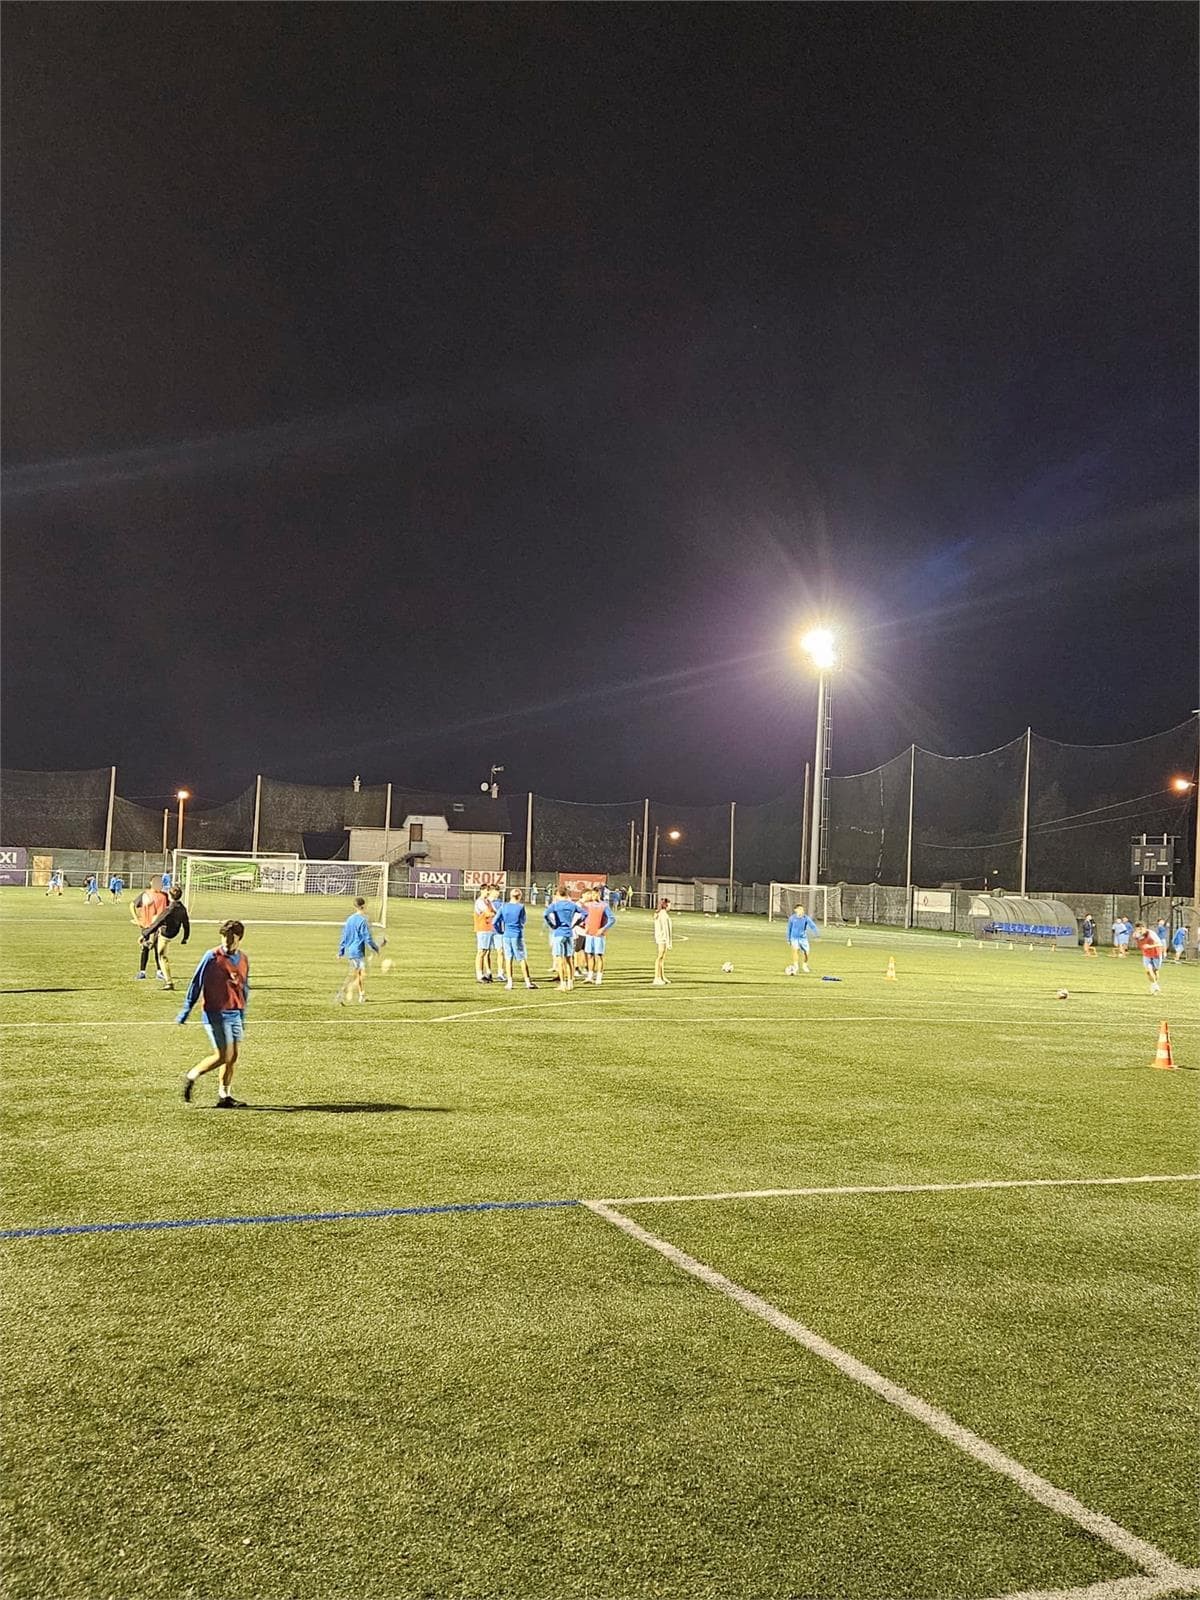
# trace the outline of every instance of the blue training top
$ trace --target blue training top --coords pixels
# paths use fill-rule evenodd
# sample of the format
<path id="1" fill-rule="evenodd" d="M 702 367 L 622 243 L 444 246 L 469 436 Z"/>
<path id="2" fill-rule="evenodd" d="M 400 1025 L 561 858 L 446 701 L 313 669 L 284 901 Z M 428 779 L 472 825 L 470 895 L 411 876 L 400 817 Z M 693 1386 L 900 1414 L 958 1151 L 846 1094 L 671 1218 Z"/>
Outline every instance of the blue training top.
<path id="1" fill-rule="evenodd" d="M 359 960 L 368 948 L 377 952 L 379 947 L 374 941 L 368 919 L 363 912 L 355 912 L 347 920 L 343 928 L 338 954 L 339 958 L 348 957 Z"/>
<path id="2" fill-rule="evenodd" d="M 811 935 L 819 936 L 818 926 L 810 916 L 794 913 L 789 916 L 787 927 L 787 938 L 789 942 L 805 940 Z"/>

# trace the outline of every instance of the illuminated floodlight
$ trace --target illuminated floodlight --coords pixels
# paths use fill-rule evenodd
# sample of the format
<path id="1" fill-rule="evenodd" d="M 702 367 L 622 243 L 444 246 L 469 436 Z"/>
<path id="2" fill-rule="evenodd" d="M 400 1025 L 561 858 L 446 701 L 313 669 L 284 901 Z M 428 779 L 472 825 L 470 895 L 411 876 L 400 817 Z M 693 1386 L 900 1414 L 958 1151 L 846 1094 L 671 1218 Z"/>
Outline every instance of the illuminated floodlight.
<path id="1" fill-rule="evenodd" d="M 821 672 L 832 670 L 837 665 L 836 644 L 835 637 L 832 631 L 826 628 L 819 628 L 808 631 L 800 640 L 801 647 L 810 658 L 814 666 Z"/>
<path id="2" fill-rule="evenodd" d="M 1179 793 L 1184 793 L 1195 787 L 1194 781 L 1181 776 L 1177 776 L 1171 780 L 1170 788 Z"/>
<path id="3" fill-rule="evenodd" d="M 667 837 L 671 842 L 678 842 L 682 836 L 680 830 L 676 829 L 668 830 Z"/>
<path id="4" fill-rule="evenodd" d="M 191 797 L 190 792 L 185 789 L 181 789 L 176 792 L 175 798 L 179 801 L 185 801 Z"/>

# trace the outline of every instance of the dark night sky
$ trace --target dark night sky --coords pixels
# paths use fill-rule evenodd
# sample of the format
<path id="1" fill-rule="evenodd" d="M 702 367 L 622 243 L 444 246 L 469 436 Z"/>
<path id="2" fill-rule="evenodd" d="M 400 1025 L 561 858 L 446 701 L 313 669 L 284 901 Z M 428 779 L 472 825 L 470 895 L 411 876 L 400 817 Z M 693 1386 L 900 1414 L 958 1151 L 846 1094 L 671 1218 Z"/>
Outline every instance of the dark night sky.
<path id="1" fill-rule="evenodd" d="M 790 784 L 812 747 L 813 685 L 788 652 L 794 630 L 823 607 L 846 621 L 848 666 L 836 688 L 835 769 L 854 771 L 917 741 L 954 754 L 999 744 L 1025 728 L 1081 743 L 1129 738 L 1179 722 L 1197 702 L 1196 9 L 1187 5 L 713 6 L 10 5 L 5 7 L 5 763 L 25 767 L 120 766 L 122 793 L 150 797 L 186 781 L 202 799 L 232 795 L 259 770 L 284 777 L 473 787 L 496 759 L 514 787 L 574 798 L 762 799 Z"/>

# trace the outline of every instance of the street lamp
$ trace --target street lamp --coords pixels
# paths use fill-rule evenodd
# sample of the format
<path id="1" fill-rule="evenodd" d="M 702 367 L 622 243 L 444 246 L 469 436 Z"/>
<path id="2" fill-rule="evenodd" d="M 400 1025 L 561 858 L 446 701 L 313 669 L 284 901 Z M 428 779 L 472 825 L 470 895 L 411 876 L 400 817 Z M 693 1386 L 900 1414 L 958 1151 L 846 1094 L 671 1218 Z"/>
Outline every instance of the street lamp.
<path id="1" fill-rule="evenodd" d="M 801 648 L 818 674 L 818 694 L 808 882 L 813 891 L 818 883 L 821 863 L 826 795 L 826 777 L 830 759 L 830 727 L 831 699 L 829 676 L 838 664 L 835 635 L 828 627 L 820 627 L 807 631 L 800 640 Z"/>
<path id="2" fill-rule="evenodd" d="M 660 828 L 656 825 L 654 833 L 653 846 L 653 862 L 651 874 L 651 881 L 657 893 L 657 874 L 660 833 Z M 681 831 L 677 829 L 671 829 L 666 832 L 665 838 L 673 844 L 678 842 L 682 837 Z"/>
<path id="3" fill-rule="evenodd" d="M 183 846 L 185 803 L 191 797 L 190 792 L 181 788 L 175 793 L 178 804 L 177 849 L 181 851 Z"/>

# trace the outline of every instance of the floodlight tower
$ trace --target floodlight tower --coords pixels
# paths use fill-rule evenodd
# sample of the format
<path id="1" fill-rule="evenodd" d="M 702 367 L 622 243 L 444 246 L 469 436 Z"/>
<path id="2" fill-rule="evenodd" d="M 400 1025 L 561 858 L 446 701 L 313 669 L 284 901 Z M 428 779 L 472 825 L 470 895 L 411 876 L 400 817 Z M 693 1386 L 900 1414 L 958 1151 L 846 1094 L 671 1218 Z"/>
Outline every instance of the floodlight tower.
<path id="1" fill-rule="evenodd" d="M 817 887 L 822 863 L 827 803 L 827 774 L 830 758 L 831 687 L 829 677 L 838 664 L 835 635 L 830 628 L 822 626 L 809 631 L 800 639 L 800 646 L 818 675 L 818 692 L 808 880 L 811 891 Z"/>
<path id="2" fill-rule="evenodd" d="M 185 808 L 186 803 L 190 796 L 190 791 L 182 788 L 175 793 L 178 806 L 177 848 L 182 852 L 183 845 Z"/>

